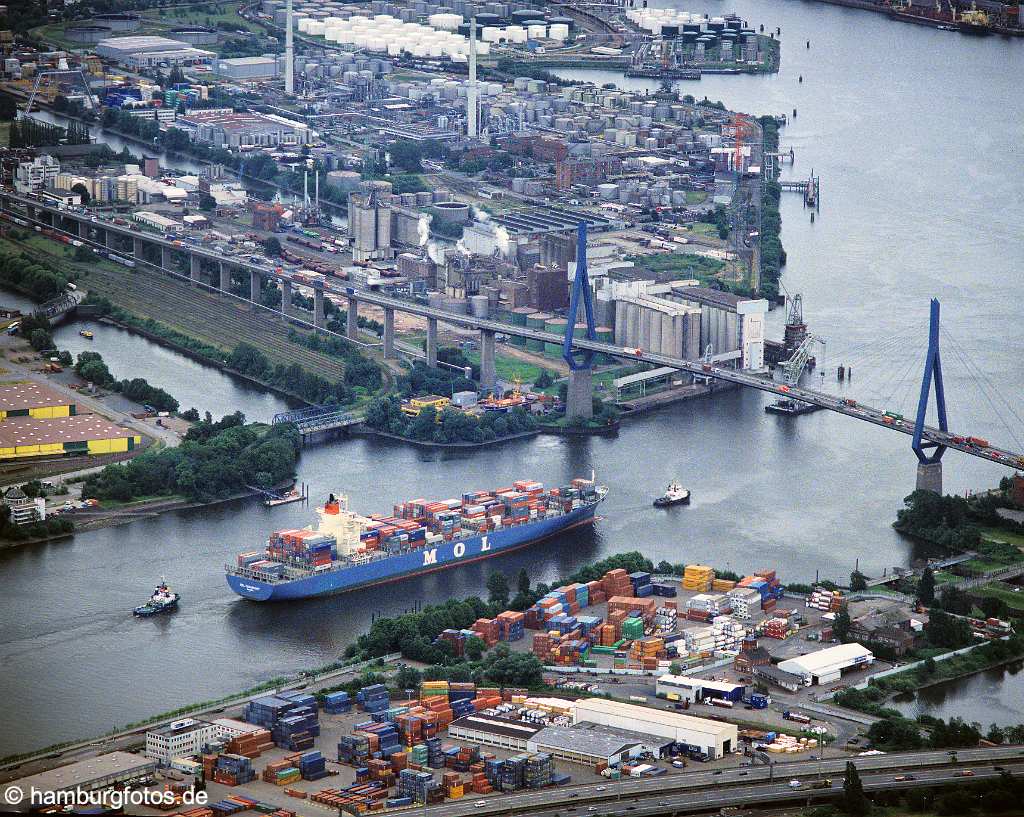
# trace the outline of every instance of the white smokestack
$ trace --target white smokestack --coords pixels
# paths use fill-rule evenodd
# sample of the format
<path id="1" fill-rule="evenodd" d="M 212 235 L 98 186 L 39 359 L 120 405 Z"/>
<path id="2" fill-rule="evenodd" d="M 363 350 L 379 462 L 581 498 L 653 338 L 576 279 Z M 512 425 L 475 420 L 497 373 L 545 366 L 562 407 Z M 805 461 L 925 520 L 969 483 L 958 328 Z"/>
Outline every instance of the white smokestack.
<path id="1" fill-rule="evenodd" d="M 293 30 L 293 0 L 287 0 L 286 41 L 285 54 L 286 58 L 285 75 L 285 93 L 288 95 L 294 95 L 294 53 Z"/>
<path id="2" fill-rule="evenodd" d="M 467 91 L 467 138 L 476 139 L 478 135 L 478 124 L 477 67 L 476 20 L 474 15 L 470 22 L 469 63 L 469 83 Z"/>

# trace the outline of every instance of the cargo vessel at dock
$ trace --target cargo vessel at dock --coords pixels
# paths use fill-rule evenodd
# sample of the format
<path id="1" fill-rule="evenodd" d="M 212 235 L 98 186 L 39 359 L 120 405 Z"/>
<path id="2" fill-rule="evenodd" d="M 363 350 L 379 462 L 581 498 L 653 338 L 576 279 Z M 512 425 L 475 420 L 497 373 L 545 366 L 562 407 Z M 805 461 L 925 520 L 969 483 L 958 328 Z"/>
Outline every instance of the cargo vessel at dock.
<path id="1" fill-rule="evenodd" d="M 225 567 L 228 586 L 241 597 L 257 601 L 295 600 L 355 590 L 470 563 L 529 546 L 573 528 L 593 523 L 597 506 L 607 496 L 607 489 L 591 479 L 574 479 L 570 485 L 546 490 L 540 482 L 516 481 L 511 487 L 465 493 L 460 499 L 433 501 L 419 499 L 395 505 L 391 516 L 362 516 L 349 509 L 346 496 L 331 496 L 318 510 L 318 527 L 274 532 L 262 550 L 239 554 L 236 564 Z"/>

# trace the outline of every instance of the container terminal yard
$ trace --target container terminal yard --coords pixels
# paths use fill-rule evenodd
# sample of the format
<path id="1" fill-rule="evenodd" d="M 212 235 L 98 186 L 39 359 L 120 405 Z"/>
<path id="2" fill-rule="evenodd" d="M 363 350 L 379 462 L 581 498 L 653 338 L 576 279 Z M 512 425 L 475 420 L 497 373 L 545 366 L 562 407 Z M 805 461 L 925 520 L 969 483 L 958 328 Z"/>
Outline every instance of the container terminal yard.
<path id="1" fill-rule="evenodd" d="M 294 449 L 370 427 L 369 417 L 399 384 L 420 375 L 433 385 L 395 399 L 396 422 L 372 442 L 413 442 L 396 431 L 435 413 L 463 420 L 528 413 L 552 435 L 615 433 L 619 415 L 694 397 L 722 398 L 756 389 L 778 400 L 766 421 L 801 425 L 839 416 L 911 438 L 920 491 L 942 492 L 941 456 L 948 447 L 987 467 L 1024 467 L 1024 453 L 947 422 L 939 354 L 939 300 L 931 299 L 918 413 L 810 386 L 818 338 L 803 320 L 801 295 L 783 288 L 779 208 L 784 196 L 813 224 L 834 188 L 811 168 L 788 174 L 809 147 L 806 134 L 786 135 L 798 115 L 757 102 L 747 114 L 683 92 L 712 82 L 775 81 L 782 65 L 783 29 L 726 8 L 654 9 L 644 4 L 264 1 L 194 11 L 189 7 L 94 14 L 72 7 L 0 36 L 0 92 L 18 104 L 9 147 L 0 147 L 1 249 L 45 270 L 26 282 L 5 264 L 6 279 L 29 289 L 37 276 L 63 276 L 38 311 L 53 323 L 94 314 L 159 331 L 203 323 L 277 353 L 267 371 L 295 369 L 344 382 L 344 400 L 299 399 L 265 426 L 296 430 Z M 15 756 L 0 764 L 0 795 L 8 807 L 36 812 L 24 793 L 98 792 L 115 811 L 118 795 L 148 793 L 125 813 L 205 817 L 257 813 L 285 817 L 362 814 L 658 815 L 838 803 L 857 774 L 866 793 L 1000 783 L 1024 771 L 1022 747 L 975 740 L 968 749 L 882 752 L 872 741 L 886 710 L 840 706 L 848 691 L 897 674 L 934 647 L 928 628 L 954 617 L 974 649 L 1016 642 L 1013 626 L 1001 617 L 941 614 L 873 579 L 857 593 L 823 581 L 791 586 L 769 564 L 719 572 L 689 552 L 686 563 L 643 570 L 599 567 L 586 580 L 545 585 L 522 604 L 498 593 L 462 621 L 373 661 L 393 620 L 375 612 L 362 639 L 352 626 L 344 660 L 188 709 L 168 690 L 163 715 L 99 737 Z M 577 528 L 602 536 L 616 486 L 599 482 L 588 456 L 574 474 L 545 484 L 497 473 L 450 500 L 409 499 L 366 518 L 349 511 L 347 496 L 330 495 L 315 530 L 276 524 L 268 539 L 233 542 L 223 597 L 198 599 L 174 575 L 174 605 L 138 625 L 169 633 L 204 606 L 219 608 L 256 659 L 267 609 L 293 615 L 304 598 L 393 582 L 526 547 Z M 101 465 L 175 448 L 200 421 L 153 410 L 92 413 L 102 401 L 71 397 L 69 383 L 84 371 L 19 324 L 50 326 L 37 317 L 7 311 L 3 391 L 0 457 L 12 470 L 53 463 L 79 482 Z M 992 1 L 922 5 L 833 1 L 964 34 L 1021 34 L 1023 11 Z M 43 521 L 47 504 L 17 488 L 3 492 L 11 523 Z M 607 69 L 626 76 L 635 90 L 548 73 L 548 69 Z M 349 379 L 356 360 L 381 378 L 379 391 Z M 328 640 L 311 625 L 305 656 L 326 654 Z M 203 660 L 161 655 L 184 679 Z M 766 337 L 773 309 L 786 310 L 783 340 Z M 266 497 L 266 511 L 294 496 L 246 486 Z M 106 134 L 127 149 L 100 152 Z M 938 649 L 921 666 L 954 659 Z M 254 659 L 247 678 L 270 677 Z M 932 745 L 921 721 L 916 746 Z"/>
<path id="2" fill-rule="evenodd" d="M 416 689 L 400 689 L 378 682 L 353 691 L 330 691 L 337 678 L 254 695 L 242 703 L 172 719 L 114 740 L 113 746 L 93 743 L 86 759 L 26 776 L 8 767 L 2 785 L 56 790 L 74 787 L 104 789 L 128 783 L 168 793 L 169 809 L 188 817 L 256 812 L 316 816 L 326 809 L 352 813 L 401 811 L 415 805 L 431 813 L 554 813 L 564 804 L 591 804 L 618 810 L 626 801 L 662 814 L 716 803 L 705 787 L 731 803 L 833 796 L 846 760 L 854 760 L 869 786 L 907 780 L 907 770 L 935 785 L 955 783 L 965 764 L 1018 764 L 1022 753 L 1015 747 L 910 754 L 864 753 L 863 728 L 875 719 L 820 702 L 839 686 L 858 685 L 887 666 L 858 644 L 833 645 L 831 626 L 841 609 L 863 633 L 883 619 L 913 645 L 928 617 L 898 603 L 817 588 L 810 596 L 790 596 L 772 570 L 759 571 L 736 581 L 716 578 L 713 568 L 693 563 L 680 578 L 610 570 L 600 580 L 557 587 L 524 612 L 509 611 L 439 636 L 460 657 L 469 639 L 535 654 L 544 663 L 549 692 L 454 681 L 421 681 Z M 173 808 L 198 784 L 209 798 L 206 806 Z M 993 625 L 988 638 L 1004 634 Z"/>

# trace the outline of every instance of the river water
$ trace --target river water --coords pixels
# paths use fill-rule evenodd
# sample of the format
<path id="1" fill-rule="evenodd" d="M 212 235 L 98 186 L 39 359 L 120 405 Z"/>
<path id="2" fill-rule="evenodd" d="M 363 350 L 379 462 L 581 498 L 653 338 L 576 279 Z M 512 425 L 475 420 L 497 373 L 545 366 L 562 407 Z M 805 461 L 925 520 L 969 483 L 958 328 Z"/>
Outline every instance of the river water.
<path id="1" fill-rule="evenodd" d="M 328 662 L 364 627 L 372 614 L 481 591 L 489 570 L 528 567 L 535 582 L 550 580 L 600 556 L 633 548 L 669 561 L 700 561 L 741 571 L 773 566 L 789 581 L 846 576 L 857 565 L 870 574 L 908 561 L 911 549 L 889 527 L 902 498 L 913 488 L 915 465 L 908 438 L 823 411 L 794 420 L 765 415 L 761 394 L 732 392 L 630 421 L 615 439 L 533 438 L 474 453 L 443 453 L 366 439 L 340 441 L 304 451 L 299 475 L 318 496 L 334 488 L 348 492 L 355 508 L 377 512 L 413 496 L 447 496 L 524 476 L 555 483 L 593 470 L 613 488 L 596 529 L 484 564 L 345 596 L 270 608 L 234 599 L 219 568 L 238 551 L 256 546 L 268 530 L 303 525 L 310 513 L 296 504 L 270 511 L 247 501 L 77 535 L 72 541 L 0 553 L 0 720 L 0 755 L 96 732 L 191 702 L 216 697 L 272 675 Z M 803 294 L 810 329 L 828 338 L 826 387 L 835 388 L 833 365 L 857 362 L 850 394 L 896 409 L 912 405 L 930 296 L 942 298 L 944 326 L 985 375 L 1019 405 L 1024 327 L 1020 320 L 1024 163 L 1017 161 L 1024 125 L 1016 78 L 1024 74 L 1022 43 L 995 38 L 977 39 L 892 22 L 880 16 L 813 3 L 740 1 L 707 11 L 735 10 L 755 24 L 783 27 L 783 70 L 776 76 L 709 77 L 683 90 L 756 113 L 799 113 L 781 137 L 797 153 L 794 179 L 814 170 L 822 176 L 823 206 L 813 225 L 796 194 L 784 196 L 785 286 Z M 181 375 L 183 363 L 136 340 L 97 338 L 96 345 L 117 373 L 144 359 L 148 378 L 190 404 L 183 378 L 204 395 L 223 391 L 222 375 L 204 370 Z M 946 388 L 952 426 L 1014 447 L 1014 441 L 994 410 L 946 347 Z M 945 458 L 945 489 L 960 492 L 992 485 L 1006 470 L 953 452 Z M 162 574 L 184 595 L 180 613 L 157 621 L 134 621 L 128 613 Z M 675 476 L 694 492 L 692 506 L 655 513 L 649 501 Z M 230 395 L 245 412 L 260 415 L 249 394 Z M 883 344 L 873 358 L 855 349 L 873 340 Z M 783 314 L 772 314 L 772 337 L 780 337 Z M 580 71 L 603 82 L 618 79 Z"/>
<path id="2" fill-rule="evenodd" d="M 1024 699 L 1024 665 L 1020 662 L 993 669 L 962 679 L 945 682 L 919 690 L 915 693 L 898 696 L 890 705 L 910 717 L 925 714 L 945 719 L 957 716 L 968 722 L 978 722 L 986 729 L 992 722 L 1003 727 L 1019 725 L 1024 719 L 1021 703 Z"/>

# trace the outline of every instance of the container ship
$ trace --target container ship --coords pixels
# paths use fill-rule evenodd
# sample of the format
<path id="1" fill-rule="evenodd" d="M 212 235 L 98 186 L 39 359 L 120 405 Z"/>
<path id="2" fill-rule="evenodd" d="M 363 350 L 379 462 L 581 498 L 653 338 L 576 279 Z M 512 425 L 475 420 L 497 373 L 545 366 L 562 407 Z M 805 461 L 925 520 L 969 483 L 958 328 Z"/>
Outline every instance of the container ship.
<path id="1" fill-rule="evenodd" d="M 362 516 L 349 509 L 346 496 L 332 494 L 318 511 L 318 527 L 278 531 L 270 536 L 264 550 L 239 554 L 236 564 L 226 566 L 226 579 L 233 592 L 254 601 L 293 600 L 343 592 L 395 581 L 485 559 L 542 541 L 572 528 L 593 523 L 596 509 L 608 490 L 591 479 L 574 479 L 569 486 L 546 489 L 537 481 L 517 481 L 510 487 L 464 493 L 461 498 L 438 501 L 418 499 L 395 505 L 391 516 Z"/>

